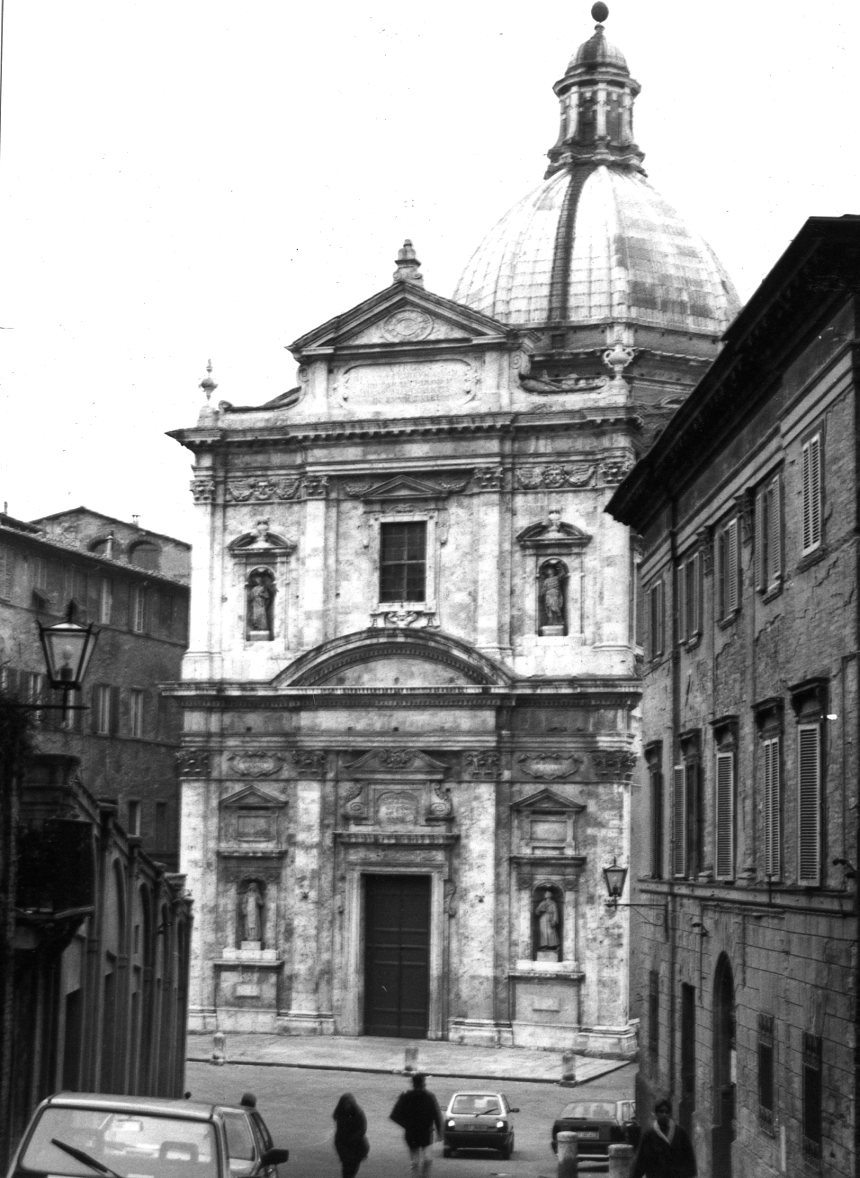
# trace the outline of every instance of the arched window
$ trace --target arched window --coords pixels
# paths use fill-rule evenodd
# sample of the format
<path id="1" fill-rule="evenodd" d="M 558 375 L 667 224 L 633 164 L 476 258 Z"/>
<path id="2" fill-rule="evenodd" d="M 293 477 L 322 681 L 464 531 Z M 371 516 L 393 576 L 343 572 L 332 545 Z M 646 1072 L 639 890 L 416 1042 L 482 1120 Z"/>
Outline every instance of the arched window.
<path id="1" fill-rule="evenodd" d="M 160 550 L 157 545 L 149 541 L 140 541 L 129 548 L 129 562 L 136 567 L 156 572 L 160 569 Z"/>

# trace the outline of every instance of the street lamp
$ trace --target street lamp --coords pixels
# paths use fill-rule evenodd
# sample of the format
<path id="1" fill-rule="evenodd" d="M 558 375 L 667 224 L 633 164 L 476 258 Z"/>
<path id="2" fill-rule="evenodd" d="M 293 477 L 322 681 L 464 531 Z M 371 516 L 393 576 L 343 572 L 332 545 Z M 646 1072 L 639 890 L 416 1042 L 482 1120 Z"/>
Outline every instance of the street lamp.
<path id="1" fill-rule="evenodd" d="M 628 868 L 617 864 L 616 856 L 613 856 L 612 864 L 603 868 L 603 873 L 608 895 L 606 902 L 606 908 L 616 912 L 618 907 L 635 908 L 648 908 L 661 909 L 663 913 L 663 920 L 664 932 L 668 933 L 668 911 L 666 903 L 645 903 L 641 902 L 623 903 L 619 901 L 624 889 Z"/>
<path id="2" fill-rule="evenodd" d="M 67 709 L 69 693 L 79 690 L 93 652 L 98 635 L 92 623 L 83 627 L 74 622 L 75 604 L 70 600 L 65 621 L 48 627 L 38 623 L 40 639 L 44 654 L 48 677 L 51 687 L 63 690 L 63 708 Z"/>

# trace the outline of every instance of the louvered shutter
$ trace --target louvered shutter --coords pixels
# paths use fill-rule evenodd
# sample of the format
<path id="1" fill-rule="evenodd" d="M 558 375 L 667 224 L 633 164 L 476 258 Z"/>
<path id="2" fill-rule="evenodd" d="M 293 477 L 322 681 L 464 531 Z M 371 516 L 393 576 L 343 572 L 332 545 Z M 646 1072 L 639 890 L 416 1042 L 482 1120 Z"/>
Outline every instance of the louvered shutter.
<path id="1" fill-rule="evenodd" d="M 738 538 L 738 521 L 734 520 L 727 526 L 726 535 L 726 594 L 727 614 L 735 612 L 739 607 L 739 561 Z"/>
<path id="2" fill-rule="evenodd" d="M 701 614 L 702 585 L 701 576 L 701 554 L 697 551 L 690 561 L 688 566 L 690 574 L 687 594 L 689 611 L 689 624 L 688 629 L 690 637 L 697 637 L 701 632 L 702 625 Z"/>
<path id="3" fill-rule="evenodd" d="M 771 481 L 766 493 L 767 507 L 767 552 L 766 587 L 774 586 L 780 579 L 782 574 L 781 500 L 781 481 L 778 476 Z"/>
<path id="4" fill-rule="evenodd" d="M 820 436 L 817 435 L 804 444 L 802 452 L 803 507 L 803 523 L 802 550 L 805 554 L 815 549 L 821 542 L 821 483 L 820 460 Z"/>
<path id="5" fill-rule="evenodd" d="M 687 625 L 688 610 L 687 579 L 689 566 L 689 562 L 683 562 L 679 568 L 676 582 L 677 586 L 677 603 L 678 639 L 681 643 L 685 642 L 689 636 Z"/>
<path id="6" fill-rule="evenodd" d="M 716 760 L 716 799 L 715 848 L 715 871 L 718 879 L 733 879 L 734 870 L 734 753 L 718 753 Z"/>
<path id="7" fill-rule="evenodd" d="M 765 873 L 772 879 L 779 879 L 781 875 L 781 792 L 780 739 L 776 737 L 763 742 L 765 822 Z"/>
<path id="8" fill-rule="evenodd" d="M 673 875 L 677 877 L 685 877 L 687 869 L 686 844 L 686 806 L 685 767 L 681 766 L 674 766 L 673 781 L 672 859 L 672 867 Z"/>
<path id="9" fill-rule="evenodd" d="M 754 538 L 755 554 L 755 584 L 757 589 L 764 591 L 767 587 L 767 541 L 768 529 L 766 516 L 768 507 L 767 494 L 765 490 L 759 490 L 755 497 L 755 534 Z"/>
<path id="10" fill-rule="evenodd" d="M 809 886 L 817 886 L 820 882 L 821 852 L 820 844 L 821 828 L 821 795 L 820 728 L 818 724 L 798 726 L 798 883 Z"/>

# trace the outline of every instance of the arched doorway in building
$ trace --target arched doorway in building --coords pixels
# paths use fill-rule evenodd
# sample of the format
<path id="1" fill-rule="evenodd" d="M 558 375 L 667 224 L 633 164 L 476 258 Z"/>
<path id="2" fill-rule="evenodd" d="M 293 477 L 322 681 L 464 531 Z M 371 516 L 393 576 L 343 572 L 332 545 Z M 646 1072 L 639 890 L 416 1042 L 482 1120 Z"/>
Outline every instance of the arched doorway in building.
<path id="1" fill-rule="evenodd" d="M 426 1038 L 428 1033 L 430 974 L 430 877 L 426 875 L 369 874 L 364 877 L 365 895 L 365 991 L 364 1030 L 367 1035 L 415 1038 Z"/>
<path id="2" fill-rule="evenodd" d="M 735 1135 L 736 1048 L 735 994 L 733 973 L 729 959 L 725 954 L 721 954 L 715 971 L 713 1009 L 713 1086 L 712 1173 L 723 1178 L 732 1178 L 732 1145 Z"/>

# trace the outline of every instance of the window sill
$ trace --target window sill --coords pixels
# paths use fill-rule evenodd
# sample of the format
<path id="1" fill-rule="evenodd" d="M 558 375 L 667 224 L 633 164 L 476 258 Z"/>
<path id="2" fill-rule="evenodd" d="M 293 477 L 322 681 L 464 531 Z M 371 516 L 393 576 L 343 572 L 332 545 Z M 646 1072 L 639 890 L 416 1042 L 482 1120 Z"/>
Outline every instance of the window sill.
<path id="1" fill-rule="evenodd" d="M 803 572 L 814 565 L 818 563 L 826 557 L 828 552 L 823 544 L 815 550 L 801 557 L 796 566 L 797 572 Z"/>
<path id="2" fill-rule="evenodd" d="M 740 615 L 740 609 L 739 608 L 722 618 L 718 619 L 717 624 L 718 628 L 722 630 L 726 630 L 735 624 Z"/>
<path id="3" fill-rule="evenodd" d="M 783 582 L 781 576 L 780 579 L 763 589 L 759 590 L 762 602 L 767 603 L 781 595 L 783 588 Z"/>

